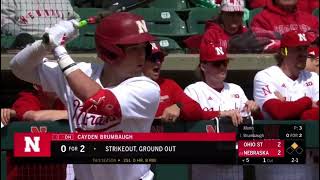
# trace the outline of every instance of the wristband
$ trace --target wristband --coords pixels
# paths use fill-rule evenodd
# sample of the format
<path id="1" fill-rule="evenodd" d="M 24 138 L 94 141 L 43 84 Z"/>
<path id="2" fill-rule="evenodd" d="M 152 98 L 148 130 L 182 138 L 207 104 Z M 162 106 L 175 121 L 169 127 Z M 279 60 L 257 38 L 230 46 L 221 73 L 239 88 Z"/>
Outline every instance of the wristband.
<path id="1" fill-rule="evenodd" d="M 58 61 L 58 63 L 62 71 L 65 75 L 66 76 L 67 76 L 74 71 L 80 68 L 77 65 L 72 59 L 69 55 L 66 54 L 62 56 Z"/>

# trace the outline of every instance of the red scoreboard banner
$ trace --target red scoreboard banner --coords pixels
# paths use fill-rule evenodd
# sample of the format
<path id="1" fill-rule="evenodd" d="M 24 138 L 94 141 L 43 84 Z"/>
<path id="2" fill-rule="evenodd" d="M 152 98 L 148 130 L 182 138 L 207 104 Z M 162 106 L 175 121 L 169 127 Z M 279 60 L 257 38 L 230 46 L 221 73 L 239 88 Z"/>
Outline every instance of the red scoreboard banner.
<path id="1" fill-rule="evenodd" d="M 36 157 L 41 158 L 47 158 L 53 160 L 57 160 L 66 161 L 66 159 L 73 163 L 111 162 L 110 159 L 117 158 L 116 162 L 141 162 L 137 159 L 152 157 L 154 162 L 161 163 L 179 162 L 184 163 L 200 162 L 209 163 L 226 163 L 231 164 L 236 162 L 236 152 L 235 148 L 236 138 L 236 133 L 15 133 L 14 138 L 14 156 L 20 158 Z M 101 160 L 96 158 L 108 158 L 108 160 Z M 195 155 L 193 158 L 187 158 Z M 134 158 L 129 160 L 126 158 Z M 143 164 L 145 161 L 141 161 Z"/>

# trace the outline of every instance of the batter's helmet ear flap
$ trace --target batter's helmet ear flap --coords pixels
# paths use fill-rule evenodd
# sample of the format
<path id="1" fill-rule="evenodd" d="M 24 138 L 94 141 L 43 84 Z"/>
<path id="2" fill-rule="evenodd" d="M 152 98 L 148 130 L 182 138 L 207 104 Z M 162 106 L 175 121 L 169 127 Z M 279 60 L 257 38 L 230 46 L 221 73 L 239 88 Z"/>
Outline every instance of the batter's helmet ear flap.
<path id="1" fill-rule="evenodd" d="M 152 46 L 148 41 L 145 49 L 145 59 L 147 59 L 151 57 L 152 53 Z"/>
<path id="2" fill-rule="evenodd" d="M 123 49 L 119 47 L 116 45 L 107 43 L 103 43 L 103 46 L 99 45 L 101 44 L 96 43 L 96 46 L 98 57 L 104 61 L 105 61 L 112 64 L 116 59 L 123 58 L 125 55 Z"/>
<path id="3" fill-rule="evenodd" d="M 281 49 L 281 54 L 284 56 L 288 56 L 288 51 L 286 47 L 282 48 Z"/>
<path id="4" fill-rule="evenodd" d="M 118 57 L 117 54 L 114 53 L 110 51 L 106 50 L 105 51 L 104 53 L 107 58 L 106 60 L 111 64 L 115 62 L 115 61 Z"/>

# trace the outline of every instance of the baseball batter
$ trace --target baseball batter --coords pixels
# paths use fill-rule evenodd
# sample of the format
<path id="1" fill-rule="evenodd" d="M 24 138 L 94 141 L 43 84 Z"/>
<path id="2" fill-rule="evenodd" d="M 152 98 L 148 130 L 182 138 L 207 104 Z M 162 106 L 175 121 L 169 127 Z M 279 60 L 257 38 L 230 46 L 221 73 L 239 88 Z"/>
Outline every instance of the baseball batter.
<path id="1" fill-rule="evenodd" d="M 77 36 L 78 32 L 74 25 L 78 23 L 73 20 L 60 22 L 48 30 L 50 41 L 50 45 L 46 45 L 40 40 L 27 47 L 17 54 L 11 61 L 11 68 L 13 73 L 18 77 L 26 81 L 37 84 L 41 84 L 44 90 L 56 92 L 68 107 L 68 114 L 71 131 L 120 132 L 149 132 L 159 103 L 160 92 L 159 85 L 141 74 L 146 55 L 151 53 L 151 46 L 149 42 L 154 39 L 148 32 L 145 22 L 142 17 L 129 13 L 119 12 L 105 17 L 97 26 L 95 36 L 98 58 L 104 61 L 104 65 L 85 63 L 75 63 L 62 45 Z M 153 178 L 153 173 L 149 170 L 151 165 L 143 164 L 138 165 L 132 164 L 123 165 L 115 164 L 110 165 L 96 164 L 74 164 L 75 175 L 77 179 L 94 180 L 106 179 L 111 180 L 137 180 L 139 179 L 148 180 Z M 58 60 L 55 62 L 44 62 L 45 57 L 48 53 L 48 51 L 52 51 Z"/>
<path id="2" fill-rule="evenodd" d="M 270 67 L 257 73 L 254 79 L 254 98 L 260 107 L 266 119 L 282 119 L 280 120 L 289 119 L 319 119 L 318 113 L 319 111 L 318 103 L 319 99 L 319 77 L 316 73 L 305 71 L 306 62 L 308 53 L 307 49 L 310 43 L 305 33 L 295 31 L 291 31 L 282 35 L 283 37 L 281 41 L 281 52 L 276 57 L 278 64 Z"/>

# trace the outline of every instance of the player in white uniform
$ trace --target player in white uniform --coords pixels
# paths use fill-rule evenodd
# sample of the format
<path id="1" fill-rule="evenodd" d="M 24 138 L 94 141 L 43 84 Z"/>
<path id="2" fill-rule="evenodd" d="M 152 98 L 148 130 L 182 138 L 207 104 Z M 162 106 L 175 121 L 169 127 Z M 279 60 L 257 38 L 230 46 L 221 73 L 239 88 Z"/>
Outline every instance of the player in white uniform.
<path id="1" fill-rule="evenodd" d="M 281 52 L 277 55 L 278 65 L 272 66 L 257 73 L 254 79 L 254 98 L 260 107 L 266 119 L 304 119 L 305 115 L 315 110 L 312 108 L 318 108 L 319 94 L 319 77 L 316 73 L 305 71 L 306 62 L 308 53 L 307 49 L 310 43 L 306 34 L 292 31 L 283 35 L 281 42 Z"/>
<path id="2" fill-rule="evenodd" d="M 185 93 L 200 104 L 203 110 L 212 111 L 220 111 L 220 117 L 227 116 L 231 118 L 235 127 L 242 122 L 242 116 L 248 116 L 251 112 L 258 113 L 259 109 L 256 103 L 247 99 L 244 92 L 241 87 L 235 84 L 224 82 L 227 74 L 227 67 L 229 60 L 226 51 L 223 47 L 215 45 L 213 39 L 206 39 L 201 42 L 200 49 L 200 62 L 199 67 L 203 81 L 197 82 L 186 87 L 185 89 Z M 230 165 L 192 165 L 192 179 L 195 180 L 235 179 L 243 179 L 243 171 L 242 166 Z"/>
<path id="3" fill-rule="evenodd" d="M 316 73 L 305 71 L 306 62 L 308 53 L 307 49 L 310 43 L 307 34 L 295 31 L 290 31 L 290 32 L 283 34 L 281 41 L 281 50 L 276 56 L 278 64 L 265 69 L 257 73 L 254 79 L 254 98 L 262 110 L 266 119 L 294 120 L 301 119 L 319 119 L 319 108 L 317 104 L 319 100 L 319 77 Z M 256 165 L 256 180 L 290 180 L 313 179 L 319 179 L 318 169 L 314 165 L 310 165 L 307 158 L 307 165 Z M 307 155 L 310 153 L 307 150 Z"/>
<path id="4" fill-rule="evenodd" d="M 252 112 L 257 112 L 260 110 L 254 101 L 248 100 L 244 92 L 241 87 L 235 84 L 231 83 L 224 82 L 227 75 L 227 67 L 229 59 L 224 48 L 220 46 L 216 46 L 209 40 L 205 40 L 207 41 L 202 41 L 200 48 L 200 62 L 199 66 L 201 75 L 203 80 L 190 85 L 185 88 L 185 93 L 193 99 L 199 103 L 203 110 L 210 111 L 220 111 L 220 116 L 230 116 L 233 122 L 236 126 L 242 122 L 242 116 L 248 116 Z"/>
<path id="5" fill-rule="evenodd" d="M 146 55 L 151 53 L 151 46 L 149 42 L 154 39 L 148 32 L 144 21 L 142 17 L 129 13 L 122 12 L 120 13 L 115 13 L 104 18 L 97 26 L 95 35 L 98 57 L 105 62 L 104 65 L 85 63 L 75 63 L 68 54 L 65 48 L 61 44 L 65 43 L 69 40 L 75 38 L 79 32 L 74 25 L 78 23 L 74 20 L 66 21 L 62 21 L 48 30 L 50 41 L 50 46 L 46 45 L 41 41 L 37 41 L 19 52 L 11 61 L 11 68 L 13 73 L 18 77 L 26 81 L 41 85 L 47 91 L 55 91 L 68 107 L 68 114 L 71 131 L 100 132 L 150 132 L 152 122 L 159 103 L 160 95 L 160 90 L 157 84 L 148 78 L 142 75 L 142 70 L 145 60 Z M 153 174 L 150 170 L 150 165 L 146 164 L 129 164 L 125 165 L 115 164 L 73 164 L 74 169 L 77 180 L 99 180 L 103 179 L 114 180 L 137 180 L 139 179 L 148 180 L 153 178 Z M 45 57 L 52 46 L 55 57 L 57 57 L 57 62 L 45 62 Z"/>

